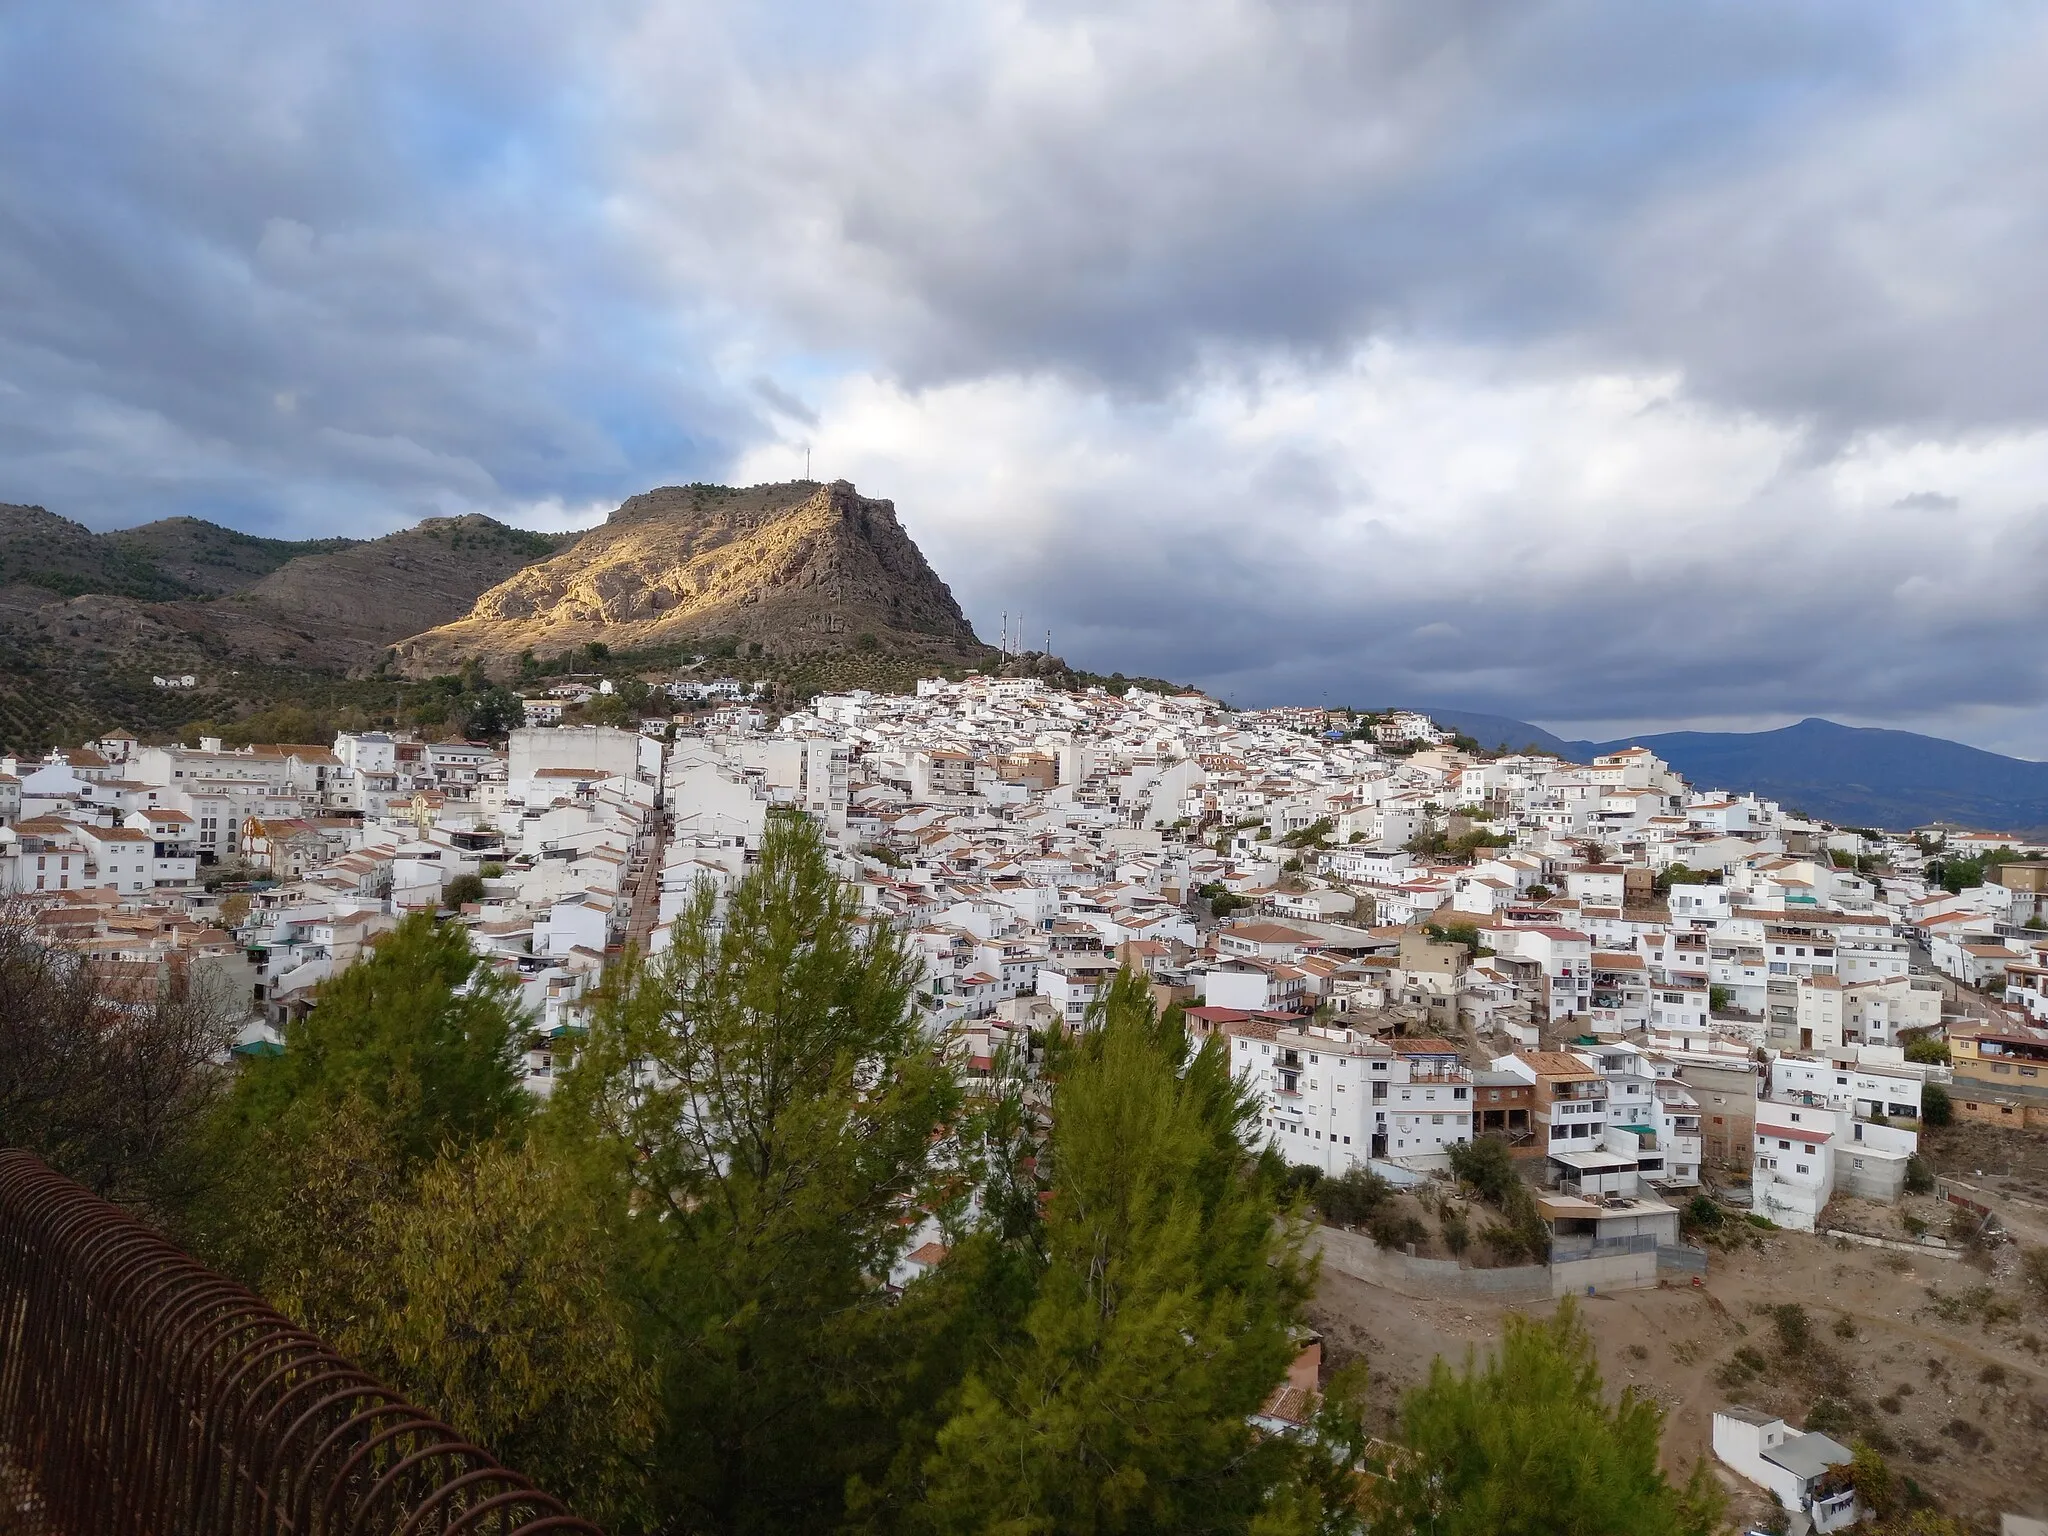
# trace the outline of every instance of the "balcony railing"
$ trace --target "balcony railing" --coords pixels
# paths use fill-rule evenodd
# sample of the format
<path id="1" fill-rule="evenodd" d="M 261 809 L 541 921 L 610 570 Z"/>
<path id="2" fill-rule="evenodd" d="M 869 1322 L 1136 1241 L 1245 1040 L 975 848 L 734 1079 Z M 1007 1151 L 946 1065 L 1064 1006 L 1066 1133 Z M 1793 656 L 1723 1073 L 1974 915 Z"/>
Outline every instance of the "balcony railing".
<path id="1" fill-rule="evenodd" d="M 597 1529 L 287 1321 L 251 1292 L 206 1270 L 137 1222 L 22 1152 L 0 1152 L 0 1530 L 22 1536 L 250 1536 L 295 1532 L 295 1536 L 458 1536 L 599 1535 Z"/>

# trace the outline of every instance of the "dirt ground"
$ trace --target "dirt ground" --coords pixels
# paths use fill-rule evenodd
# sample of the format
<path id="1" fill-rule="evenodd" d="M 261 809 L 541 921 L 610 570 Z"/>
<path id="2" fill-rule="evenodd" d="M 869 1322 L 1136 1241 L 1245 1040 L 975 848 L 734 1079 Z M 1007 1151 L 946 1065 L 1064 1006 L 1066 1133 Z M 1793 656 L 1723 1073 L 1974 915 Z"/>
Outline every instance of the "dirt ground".
<path id="1" fill-rule="evenodd" d="M 1781 1231 L 1762 1235 L 1737 1253 L 1714 1252 L 1703 1288 L 1678 1285 L 1580 1299 L 1608 1386 L 1654 1396 L 1666 1409 L 1665 1459 L 1678 1476 L 1709 1451 L 1712 1411 L 1738 1401 L 1805 1426 L 1812 1417 L 1839 1441 L 1868 1440 L 1949 1512 L 1994 1530 L 2000 1510 L 2048 1518 L 2048 1309 L 2019 1280 L 2019 1246 L 2004 1243 L 1976 1263 L 1875 1249 Z M 1440 1355 L 1455 1364 L 1497 1339 L 1507 1307 L 1475 1299 L 1414 1301 L 1325 1269 L 1313 1314 L 1332 1364 L 1363 1356 L 1370 1367 L 1374 1431 L 1396 1437 L 1399 1400 Z M 1732 1496 L 1731 1519 L 1756 1519 L 1770 1507 L 1761 1492 L 1720 1470 Z M 1850 1212 L 1856 1228 L 1903 1236 L 1895 1208 L 1865 1207 Z M 1804 1305 L 1804 1330 L 1771 1311 L 1787 1303 Z M 1943 1215 L 1930 1199 L 1910 1203 L 1906 1214 Z M 1548 1303 L 1521 1309 L 1548 1316 Z M 2041 1239 L 2048 1242 L 2048 1201 Z"/>
<path id="2" fill-rule="evenodd" d="M 2017 1132 L 1969 1122 L 1959 1122 L 1946 1127 L 1923 1129 L 1919 1149 L 1939 1175 L 1984 1186 L 1996 1192 L 2037 1204 L 2048 1211 L 2048 1135 Z"/>

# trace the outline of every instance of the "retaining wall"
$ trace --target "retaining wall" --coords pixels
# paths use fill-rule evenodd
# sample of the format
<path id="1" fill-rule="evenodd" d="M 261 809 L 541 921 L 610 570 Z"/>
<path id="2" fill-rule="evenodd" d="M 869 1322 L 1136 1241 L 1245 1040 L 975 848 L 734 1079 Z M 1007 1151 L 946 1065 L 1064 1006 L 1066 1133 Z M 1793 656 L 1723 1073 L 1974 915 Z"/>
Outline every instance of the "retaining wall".
<path id="1" fill-rule="evenodd" d="M 1454 1295 L 1484 1296 L 1504 1300 L 1538 1300 L 1554 1295 L 1547 1266 L 1522 1266 L 1494 1269 L 1472 1269 L 1453 1261 L 1415 1258 L 1402 1253 L 1383 1250 L 1364 1234 L 1319 1225 L 1310 1236 L 1310 1246 L 1321 1253 L 1324 1266 L 1396 1293 L 1419 1299 L 1434 1299 Z"/>
<path id="2" fill-rule="evenodd" d="M 1540 1300 L 1570 1294 L 1583 1294 L 1588 1285 L 1600 1290 L 1655 1288 L 1660 1272 L 1704 1273 L 1706 1256 L 1698 1250 L 1680 1247 L 1606 1254 L 1550 1264 L 1480 1269 L 1445 1260 L 1421 1258 L 1379 1248 L 1366 1234 L 1320 1225 L 1311 1234 L 1310 1245 L 1327 1268 L 1416 1300 L 1468 1295 L 1508 1301 Z"/>

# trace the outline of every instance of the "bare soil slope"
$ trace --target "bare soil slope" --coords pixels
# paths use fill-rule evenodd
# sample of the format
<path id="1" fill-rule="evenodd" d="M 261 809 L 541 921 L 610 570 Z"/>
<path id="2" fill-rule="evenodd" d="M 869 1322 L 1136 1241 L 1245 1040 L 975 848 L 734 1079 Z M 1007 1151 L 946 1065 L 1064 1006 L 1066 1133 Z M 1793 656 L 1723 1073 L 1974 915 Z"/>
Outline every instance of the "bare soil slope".
<path id="1" fill-rule="evenodd" d="M 2018 1250 L 1997 1249 L 1990 1274 L 1963 1262 L 1856 1247 L 1793 1233 L 1774 1233 L 1738 1255 L 1713 1254 L 1706 1284 L 1580 1298 L 1610 1391 L 1630 1387 L 1657 1398 L 1668 1414 L 1664 1451 L 1667 1467 L 1680 1476 L 1709 1451 L 1714 1408 L 1733 1402 L 1785 1415 L 1796 1426 L 1819 1413 L 1839 1441 L 1868 1440 L 1952 1513 L 1995 1526 L 2000 1510 L 2048 1517 L 2048 1315 L 2017 1277 Z M 1399 1398 L 1441 1357 L 1457 1365 L 1469 1349 L 1485 1351 L 1498 1339 L 1507 1307 L 1475 1299 L 1412 1300 L 1325 1269 L 1313 1313 L 1333 1363 L 1362 1356 L 1370 1366 L 1375 1429 L 1397 1436 Z M 1728 1477 L 1736 1515 L 1759 1518 L 1767 1511 L 1755 1490 Z M 1804 1341 L 1791 1348 L 1775 1307 L 1803 1307 Z M 1554 1303 L 1520 1309 L 1547 1316 Z"/>

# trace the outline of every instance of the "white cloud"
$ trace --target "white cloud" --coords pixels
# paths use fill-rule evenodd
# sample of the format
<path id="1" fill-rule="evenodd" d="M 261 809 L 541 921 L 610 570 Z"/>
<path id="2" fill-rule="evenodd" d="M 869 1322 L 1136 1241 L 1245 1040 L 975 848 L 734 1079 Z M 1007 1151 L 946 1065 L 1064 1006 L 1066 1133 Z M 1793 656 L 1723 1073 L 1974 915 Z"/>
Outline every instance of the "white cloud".
<path id="1" fill-rule="evenodd" d="M 1802 713 L 1820 695 L 1845 714 L 1916 714 L 2048 701 L 2048 664 L 2029 643 L 2026 605 L 1987 604 L 2017 549 L 2039 547 L 2044 529 L 2032 487 L 2048 482 L 2048 432 L 2019 432 L 1932 444 L 1904 434 L 1870 433 L 1816 463 L 1800 430 L 1694 400 L 1672 376 L 1504 376 L 1483 355 L 1374 345 L 1333 368 L 1275 359 L 1256 371 L 1212 368 L 1164 400 L 1131 402 L 1040 373 L 913 389 L 873 376 L 849 377 L 823 397 L 813 438 L 817 471 L 895 498 L 904 521 L 985 631 L 1002 609 L 1055 629 L 1055 647 L 1088 666 L 1190 677 L 1250 701 L 1321 695 L 1367 701 L 1397 697 L 1596 720 L 1708 714 L 1753 718 Z M 741 481 L 786 475 L 786 447 L 762 445 L 734 463 Z M 1965 644 L 1990 658 L 1968 679 L 1927 666 Z M 1936 543 L 1909 487 L 1951 496 Z"/>

